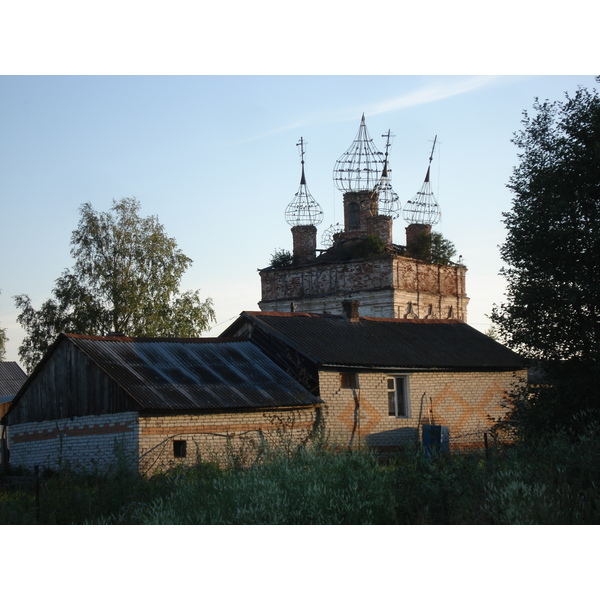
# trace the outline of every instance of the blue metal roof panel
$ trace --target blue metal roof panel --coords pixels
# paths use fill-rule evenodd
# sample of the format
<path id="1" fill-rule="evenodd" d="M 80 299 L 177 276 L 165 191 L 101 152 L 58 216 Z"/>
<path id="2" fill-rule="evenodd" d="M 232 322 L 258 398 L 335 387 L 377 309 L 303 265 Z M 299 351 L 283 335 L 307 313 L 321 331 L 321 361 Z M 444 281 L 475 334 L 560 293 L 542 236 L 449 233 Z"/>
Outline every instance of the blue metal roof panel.
<path id="1" fill-rule="evenodd" d="M 66 336 L 95 363 L 124 389 L 145 410 L 201 410 L 246 409 L 304 406 L 310 406 L 322 402 L 307 391 L 269 359 L 252 342 L 198 339 L 194 340 L 135 338 L 95 338 L 80 336 Z"/>

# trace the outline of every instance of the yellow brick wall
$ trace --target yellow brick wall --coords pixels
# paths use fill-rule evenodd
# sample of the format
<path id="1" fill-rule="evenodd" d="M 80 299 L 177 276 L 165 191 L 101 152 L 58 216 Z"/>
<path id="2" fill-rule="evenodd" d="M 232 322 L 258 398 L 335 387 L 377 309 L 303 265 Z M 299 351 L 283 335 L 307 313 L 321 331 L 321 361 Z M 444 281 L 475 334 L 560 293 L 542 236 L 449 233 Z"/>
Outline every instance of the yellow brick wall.
<path id="1" fill-rule="evenodd" d="M 262 452 L 267 452 L 274 448 L 290 448 L 304 442 L 313 431 L 316 408 L 237 413 L 226 413 L 195 415 L 173 415 L 139 416 L 139 438 L 140 472 L 151 473 L 178 465 L 191 466 L 199 460 L 216 462 L 223 465 L 233 461 L 246 466 L 252 464 Z M 174 457 L 173 440 L 186 440 L 187 455 L 185 458 Z"/>
<path id="2" fill-rule="evenodd" d="M 407 374 L 410 400 L 410 416 L 404 419 L 388 415 L 387 379 L 390 375 L 382 373 L 359 373 L 359 390 L 341 389 L 339 372 L 323 371 L 319 375 L 321 398 L 327 403 L 324 415 L 326 429 L 332 442 L 343 446 L 360 444 L 383 448 L 396 446 L 421 439 L 419 432 L 421 424 L 443 425 L 449 427 L 451 449 L 465 449 L 483 447 L 484 434 L 494 424 L 490 417 L 497 418 L 505 413 L 504 401 L 506 394 L 518 381 L 526 376 L 526 371 L 487 373 L 472 372 L 458 373 L 419 373 Z M 407 375 L 398 371 L 397 375 Z"/>

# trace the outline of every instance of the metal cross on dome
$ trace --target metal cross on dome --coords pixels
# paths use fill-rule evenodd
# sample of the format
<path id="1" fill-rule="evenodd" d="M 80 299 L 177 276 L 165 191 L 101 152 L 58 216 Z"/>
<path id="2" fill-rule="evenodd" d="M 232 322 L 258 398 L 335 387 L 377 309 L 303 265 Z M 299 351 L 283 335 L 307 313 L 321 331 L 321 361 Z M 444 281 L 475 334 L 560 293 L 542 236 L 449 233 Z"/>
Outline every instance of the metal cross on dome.
<path id="1" fill-rule="evenodd" d="M 391 169 L 389 169 L 388 159 L 389 149 L 391 145 L 390 138 L 392 135 L 390 130 L 381 136 L 387 138 L 383 170 L 380 181 L 375 187 L 375 191 L 378 196 L 379 210 L 379 214 L 394 218 L 395 219 L 400 215 L 401 207 L 398 196 L 392 188 L 391 179 Z"/>
<path id="2" fill-rule="evenodd" d="M 304 168 L 304 147 L 305 143 L 302 136 L 297 144 L 300 148 L 300 153 L 302 169 L 300 186 L 292 201 L 288 205 L 285 212 L 285 216 L 287 223 L 291 226 L 319 225 L 323 219 L 323 212 L 320 206 L 315 200 L 310 193 L 307 186 Z"/>
<path id="3" fill-rule="evenodd" d="M 438 223 L 441 218 L 441 210 L 436 200 L 431 188 L 430 177 L 430 169 L 437 138 L 437 134 L 434 139 L 431 153 L 429 159 L 429 164 L 423 185 L 414 197 L 406 203 L 403 212 L 403 216 L 406 222 L 413 225 L 413 223 L 433 225 Z"/>

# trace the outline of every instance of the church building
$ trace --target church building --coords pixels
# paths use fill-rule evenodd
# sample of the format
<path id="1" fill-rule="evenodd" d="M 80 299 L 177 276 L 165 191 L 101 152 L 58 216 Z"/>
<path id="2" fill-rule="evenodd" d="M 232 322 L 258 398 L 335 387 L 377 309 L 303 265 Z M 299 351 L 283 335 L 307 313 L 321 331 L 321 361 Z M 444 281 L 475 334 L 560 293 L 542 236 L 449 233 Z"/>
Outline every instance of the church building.
<path id="1" fill-rule="evenodd" d="M 286 220 L 291 227 L 293 251 L 291 260 L 273 261 L 270 266 L 259 271 L 261 279 L 261 300 L 258 305 L 262 311 L 342 314 L 345 306 L 360 307 L 360 316 L 385 318 L 450 319 L 466 322 L 468 300 L 465 287 L 466 268 L 463 264 L 439 261 L 432 251 L 432 226 L 439 222 L 441 214 L 430 185 L 430 165 L 420 191 L 401 209 L 399 200 L 391 185 L 391 172 L 388 162 L 390 132 L 388 130 L 385 154 L 378 151 L 369 136 L 363 115 L 356 138 L 348 150 L 336 161 L 333 174 L 336 187 L 343 192 L 344 225 L 326 232 L 321 241 L 322 248 L 317 248 L 317 227 L 323 220 L 322 210 L 309 192 L 305 177 L 303 139 L 300 140 L 302 169 L 300 187 L 286 211 Z M 406 223 L 406 244 L 402 246 L 393 243 L 393 221 L 402 214 Z"/>

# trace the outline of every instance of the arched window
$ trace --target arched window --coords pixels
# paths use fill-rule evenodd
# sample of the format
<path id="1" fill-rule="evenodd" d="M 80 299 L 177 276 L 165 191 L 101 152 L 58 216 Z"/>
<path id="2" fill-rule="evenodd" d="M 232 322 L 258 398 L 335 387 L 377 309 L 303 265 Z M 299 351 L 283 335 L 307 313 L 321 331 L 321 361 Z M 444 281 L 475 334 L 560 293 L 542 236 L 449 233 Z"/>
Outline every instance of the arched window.
<path id="1" fill-rule="evenodd" d="M 360 211 L 359 205 L 355 202 L 351 202 L 348 206 L 348 229 L 359 229 L 360 225 L 359 211 Z"/>

